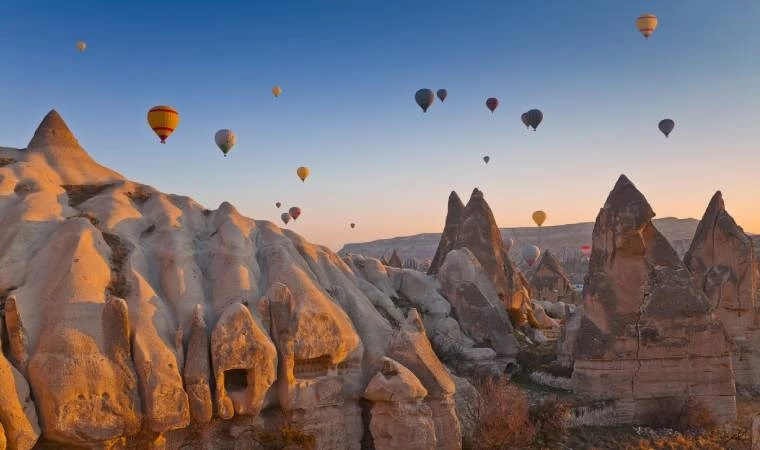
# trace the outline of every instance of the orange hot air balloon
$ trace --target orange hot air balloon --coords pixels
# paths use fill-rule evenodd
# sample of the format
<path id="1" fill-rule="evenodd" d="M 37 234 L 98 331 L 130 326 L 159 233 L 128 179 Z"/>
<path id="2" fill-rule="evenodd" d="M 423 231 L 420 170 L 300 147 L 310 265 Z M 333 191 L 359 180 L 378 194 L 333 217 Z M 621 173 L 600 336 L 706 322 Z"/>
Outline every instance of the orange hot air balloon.
<path id="1" fill-rule="evenodd" d="M 653 33 L 656 28 L 658 24 L 658 20 L 656 16 L 650 13 L 642 15 L 638 17 L 636 21 L 636 25 L 638 29 L 642 34 L 646 39 Z"/>
<path id="2" fill-rule="evenodd" d="M 178 112 L 173 107 L 161 105 L 163 106 L 156 106 L 148 110 L 147 119 L 150 126 L 160 139 L 162 144 L 165 144 L 166 139 L 173 133 L 178 125 L 180 120 Z"/>
<path id="3" fill-rule="evenodd" d="M 302 182 L 305 182 L 305 179 L 309 176 L 310 172 L 310 170 L 306 167 L 302 166 L 297 169 L 297 174 L 299 178 L 300 178 Z"/>
<path id="4" fill-rule="evenodd" d="M 532 218 L 536 224 L 540 227 L 545 221 L 547 217 L 547 214 L 543 211 L 539 210 L 534 212 L 533 211 Z"/>

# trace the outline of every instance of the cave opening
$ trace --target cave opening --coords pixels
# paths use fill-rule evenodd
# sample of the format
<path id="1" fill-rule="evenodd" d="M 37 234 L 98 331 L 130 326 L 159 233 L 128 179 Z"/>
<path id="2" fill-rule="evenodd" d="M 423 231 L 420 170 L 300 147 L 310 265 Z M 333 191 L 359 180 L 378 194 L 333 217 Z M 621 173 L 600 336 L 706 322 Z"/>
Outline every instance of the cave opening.
<path id="1" fill-rule="evenodd" d="M 248 386 L 247 375 L 248 377 L 248 371 L 245 369 L 232 369 L 224 372 L 224 379 L 225 389 L 229 392 L 236 392 L 245 391 Z"/>

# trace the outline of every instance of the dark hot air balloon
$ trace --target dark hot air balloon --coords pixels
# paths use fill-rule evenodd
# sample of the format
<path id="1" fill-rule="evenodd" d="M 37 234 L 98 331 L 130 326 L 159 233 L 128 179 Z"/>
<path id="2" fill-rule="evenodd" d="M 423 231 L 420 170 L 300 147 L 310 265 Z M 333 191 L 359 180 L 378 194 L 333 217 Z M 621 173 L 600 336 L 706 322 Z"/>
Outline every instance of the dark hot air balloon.
<path id="1" fill-rule="evenodd" d="M 483 160 L 487 165 L 490 160 L 490 157 L 489 156 L 485 156 L 484 155 Z"/>
<path id="2" fill-rule="evenodd" d="M 525 113 L 527 124 L 532 127 L 535 131 L 543 119 L 543 113 L 537 109 L 533 109 Z"/>
<path id="3" fill-rule="evenodd" d="M 444 102 L 447 97 L 447 90 L 445 89 L 439 89 L 437 92 L 437 97 L 441 100 L 439 101 Z"/>
<path id="4" fill-rule="evenodd" d="M 352 229 L 355 228 L 356 224 L 355 223 L 351 223 L 350 226 Z"/>
<path id="5" fill-rule="evenodd" d="M 486 100 L 486 105 L 489 110 L 493 113 L 497 107 L 498 107 L 499 103 L 498 99 L 496 98 L 491 97 Z"/>
<path id="6" fill-rule="evenodd" d="M 526 127 L 527 129 L 530 126 L 527 119 L 527 113 L 523 113 L 521 116 L 521 120 L 522 122 Z"/>
<path id="7" fill-rule="evenodd" d="M 292 220 L 297 220 L 298 218 L 301 214 L 301 209 L 298 207 L 291 207 L 289 210 L 289 215 L 294 219 Z"/>
<path id="8" fill-rule="evenodd" d="M 666 136 L 666 139 L 673 130 L 675 125 L 675 124 L 673 120 L 669 119 L 664 119 L 659 122 L 658 126 L 659 130 Z"/>
<path id="9" fill-rule="evenodd" d="M 280 208 L 281 206 L 281 202 L 276 202 L 275 204 L 277 208 Z"/>
<path id="10" fill-rule="evenodd" d="M 280 215 L 282 221 L 287 225 L 291 218 L 290 214 L 288 213 L 282 213 L 281 216 Z"/>
<path id="11" fill-rule="evenodd" d="M 421 89 L 416 92 L 415 96 L 415 100 L 418 105 L 422 108 L 423 112 L 427 111 L 434 101 L 435 95 L 432 90 L 428 89 Z"/>

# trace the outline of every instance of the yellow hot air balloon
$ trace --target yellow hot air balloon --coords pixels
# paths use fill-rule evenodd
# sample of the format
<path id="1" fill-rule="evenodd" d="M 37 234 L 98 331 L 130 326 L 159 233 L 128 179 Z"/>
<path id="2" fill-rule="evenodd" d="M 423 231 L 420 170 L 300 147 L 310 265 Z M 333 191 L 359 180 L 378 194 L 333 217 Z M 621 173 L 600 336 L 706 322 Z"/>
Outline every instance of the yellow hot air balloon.
<path id="1" fill-rule="evenodd" d="M 306 167 L 301 166 L 297 170 L 297 174 L 300 179 L 301 179 L 303 183 L 308 176 L 309 176 L 310 172 L 310 170 Z"/>
<path id="2" fill-rule="evenodd" d="M 275 97 L 279 97 L 282 93 L 282 91 L 281 87 L 277 86 L 275 86 L 272 88 L 272 92 Z"/>
<path id="3" fill-rule="evenodd" d="M 534 212 L 533 211 L 532 217 L 535 223 L 540 227 L 545 221 L 547 217 L 547 214 L 543 211 L 539 210 Z"/>
<path id="4" fill-rule="evenodd" d="M 169 106 L 155 106 L 148 111 L 147 118 L 150 126 L 160 139 L 162 144 L 165 144 L 165 140 L 174 132 L 179 123 L 180 118 L 178 112 L 173 108 Z"/>
<path id="5" fill-rule="evenodd" d="M 658 23 L 658 20 L 656 16 L 650 13 L 645 14 L 637 18 L 636 23 L 637 28 L 642 34 L 646 39 L 650 36 L 656 28 Z"/>
<path id="6" fill-rule="evenodd" d="M 84 52 L 87 46 L 85 42 L 83 41 L 78 41 L 76 45 L 76 46 L 79 51 L 80 52 Z"/>

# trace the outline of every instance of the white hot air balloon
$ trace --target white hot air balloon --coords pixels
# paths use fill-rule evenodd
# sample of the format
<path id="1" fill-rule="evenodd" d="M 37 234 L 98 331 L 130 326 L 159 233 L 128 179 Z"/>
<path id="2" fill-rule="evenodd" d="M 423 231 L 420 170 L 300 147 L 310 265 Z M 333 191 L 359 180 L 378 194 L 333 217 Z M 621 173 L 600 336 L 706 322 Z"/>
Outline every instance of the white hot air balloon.
<path id="1" fill-rule="evenodd" d="M 217 131 L 215 135 L 215 143 L 224 154 L 225 158 L 228 153 L 236 143 L 236 135 L 232 130 L 228 129 L 222 129 Z"/>

